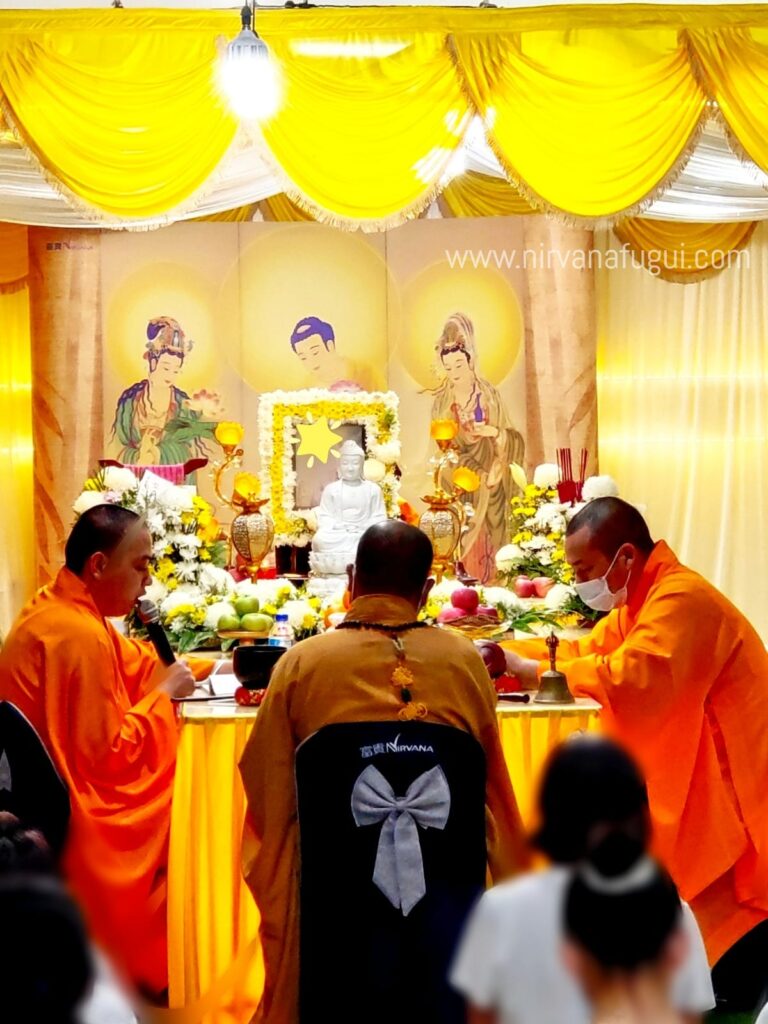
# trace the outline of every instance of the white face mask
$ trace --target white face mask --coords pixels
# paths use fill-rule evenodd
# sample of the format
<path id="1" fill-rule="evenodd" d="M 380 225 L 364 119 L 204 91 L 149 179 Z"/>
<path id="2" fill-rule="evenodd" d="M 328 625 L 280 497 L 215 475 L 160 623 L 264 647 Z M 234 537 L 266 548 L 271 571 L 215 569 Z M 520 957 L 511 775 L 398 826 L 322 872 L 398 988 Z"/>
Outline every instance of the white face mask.
<path id="1" fill-rule="evenodd" d="M 618 550 L 608 569 L 604 575 L 596 579 L 574 584 L 575 591 L 579 597 L 587 606 L 596 611 L 607 612 L 624 604 L 627 598 L 627 586 L 631 570 L 628 571 L 625 583 L 618 591 L 612 592 L 609 587 L 607 577 L 616 561 L 619 554 Z"/>

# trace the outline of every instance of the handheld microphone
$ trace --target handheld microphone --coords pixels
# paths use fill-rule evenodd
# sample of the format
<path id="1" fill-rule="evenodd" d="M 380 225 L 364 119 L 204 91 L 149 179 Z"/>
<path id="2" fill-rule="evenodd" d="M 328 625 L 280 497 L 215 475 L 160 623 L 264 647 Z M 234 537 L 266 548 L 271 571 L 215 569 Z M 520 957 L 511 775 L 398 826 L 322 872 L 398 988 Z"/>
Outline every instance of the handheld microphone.
<path id="1" fill-rule="evenodd" d="M 149 639 L 162 663 L 167 666 L 173 665 L 176 659 L 167 636 L 161 624 L 159 612 L 155 604 L 149 598 L 141 598 L 138 603 L 138 615 L 147 632 Z"/>

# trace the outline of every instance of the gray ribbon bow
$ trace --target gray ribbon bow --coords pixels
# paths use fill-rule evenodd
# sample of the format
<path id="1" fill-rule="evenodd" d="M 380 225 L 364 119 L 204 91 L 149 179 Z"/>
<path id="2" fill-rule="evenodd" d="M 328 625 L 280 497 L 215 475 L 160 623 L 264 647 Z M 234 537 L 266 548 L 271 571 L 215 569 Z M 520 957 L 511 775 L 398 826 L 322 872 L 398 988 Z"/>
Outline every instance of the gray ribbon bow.
<path id="1" fill-rule="evenodd" d="M 373 765 L 369 765 L 356 780 L 351 797 L 352 813 L 357 826 L 368 825 L 383 821 L 372 880 L 390 902 L 406 916 L 426 893 L 422 854 L 417 827 L 444 829 L 450 812 L 450 791 L 442 768 L 437 766 L 423 773 L 411 784 L 403 797 L 396 797 L 390 783 Z"/>

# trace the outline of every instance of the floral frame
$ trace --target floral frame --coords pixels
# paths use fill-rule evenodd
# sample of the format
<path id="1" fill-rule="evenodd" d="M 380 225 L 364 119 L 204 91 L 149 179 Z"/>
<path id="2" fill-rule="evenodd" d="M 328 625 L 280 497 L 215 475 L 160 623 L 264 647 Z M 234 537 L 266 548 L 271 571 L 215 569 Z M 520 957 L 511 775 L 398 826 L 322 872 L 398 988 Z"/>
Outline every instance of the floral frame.
<path id="1" fill-rule="evenodd" d="M 303 423 L 312 423 L 325 416 L 331 428 L 348 423 L 362 425 L 367 458 L 383 463 L 385 470 L 383 478 L 379 481 L 388 515 L 395 518 L 398 514 L 399 481 L 394 470 L 400 454 L 399 398 L 394 392 L 351 392 L 309 389 L 295 392 L 274 391 L 260 396 L 258 419 L 259 445 L 262 477 L 268 480 L 269 511 L 275 525 L 275 545 L 305 546 L 312 540 L 311 509 L 295 509 L 296 479 L 293 454 L 298 440 L 297 425 Z"/>

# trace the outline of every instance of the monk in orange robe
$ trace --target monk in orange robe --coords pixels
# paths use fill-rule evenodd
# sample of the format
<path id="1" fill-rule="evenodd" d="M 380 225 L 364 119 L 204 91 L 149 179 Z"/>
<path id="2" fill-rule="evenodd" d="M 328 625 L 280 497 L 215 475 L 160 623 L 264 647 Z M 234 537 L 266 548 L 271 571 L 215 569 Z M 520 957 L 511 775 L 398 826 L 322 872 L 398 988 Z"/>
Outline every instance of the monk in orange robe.
<path id="1" fill-rule="evenodd" d="M 646 775 L 657 850 L 698 919 L 711 963 L 716 963 L 734 944 L 768 917 L 768 654 L 760 637 L 742 614 L 699 574 L 681 564 L 663 540 L 654 544 L 640 512 L 618 498 L 596 498 L 569 522 L 565 544 L 566 558 L 575 571 L 576 591 L 593 608 L 609 612 L 584 639 L 560 644 L 559 661 L 574 695 L 594 698 L 604 706 L 603 723 L 632 751 Z M 531 688 L 549 664 L 543 640 L 506 644 L 508 669 Z"/>
<path id="2" fill-rule="evenodd" d="M 84 910 L 93 936 L 143 991 L 158 994 L 167 987 L 165 872 L 178 728 L 171 697 L 188 695 L 195 685 L 192 671 L 183 661 L 165 668 L 150 645 L 125 638 L 105 618 L 127 615 L 150 581 L 148 566 L 153 552 L 149 530 L 137 514 L 113 505 L 100 505 L 80 516 L 66 544 L 66 562 L 53 583 L 39 591 L 23 610 L 0 653 L 0 698 L 13 702 L 34 726 L 68 788 L 71 805 L 70 831 L 63 857 L 63 870 Z M 200 674 L 210 670 L 209 662 L 200 664 Z"/>
<path id="3" fill-rule="evenodd" d="M 325 725 L 343 722 L 396 720 L 403 705 L 391 677 L 397 663 L 391 635 L 374 629 L 344 630 L 302 641 L 279 660 L 240 763 L 249 812 L 244 840 L 244 874 L 261 913 L 261 935 L 266 968 L 265 993 L 254 1020 L 268 1024 L 295 1024 L 298 1018 L 299 954 L 298 829 L 294 776 L 294 752 L 303 740 Z M 429 709 L 425 720 L 454 726 L 475 736 L 486 753 L 486 808 L 488 862 L 495 880 L 526 866 L 527 858 L 524 836 L 501 747 L 496 720 L 496 695 L 482 661 L 470 641 L 435 628 L 415 628 L 398 633 L 405 650 L 405 665 L 413 673 L 412 698 Z M 351 587 L 352 601 L 345 620 L 394 626 L 413 623 L 430 586 L 426 579 L 432 559 L 432 548 L 422 531 L 401 522 L 391 521 L 373 526 L 361 538 Z"/>

